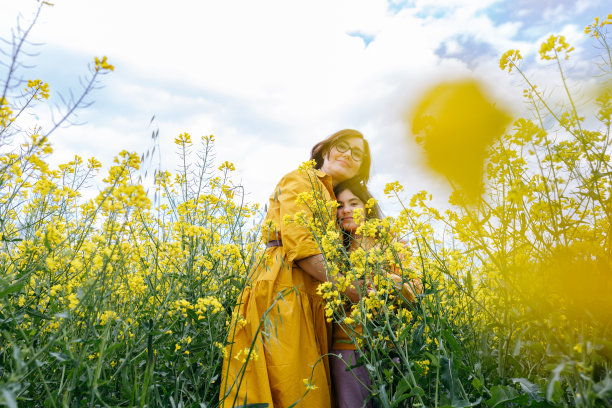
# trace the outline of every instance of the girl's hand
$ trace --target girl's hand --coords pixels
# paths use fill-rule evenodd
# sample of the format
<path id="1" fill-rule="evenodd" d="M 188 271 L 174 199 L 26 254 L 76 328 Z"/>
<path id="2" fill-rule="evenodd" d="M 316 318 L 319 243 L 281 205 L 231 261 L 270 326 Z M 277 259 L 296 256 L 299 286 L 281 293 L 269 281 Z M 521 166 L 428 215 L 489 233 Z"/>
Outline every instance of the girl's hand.
<path id="1" fill-rule="evenodd" d="M 395 282 L 397 288 L 402 291 L 402 293 L 406 299 L 411 302 L 416 301 L 417 295 L 422 294 L 423 290 L 422 282 L 419 278 L 411 279 L 407 280 L 409 281 L 404 281 L 403 278 L 395 274 L 390 274 L 391 279 Z"/>
<path id="2" fill-rule="evenodd" d="M 370 280 L 365 281 L 361 280 L 356 283 L 352 282 L 347 288 L 344 293 L 353 303 L 358 303 L 361 298 L 366 297 L 371 293 L 375 292 L 375 288 Z"/>
<path id="3" fill-rule="evenodd" d="M 345 289 L 344 293 L 349 299 L 352 303 L 358 303 L 361 297 L 359 293 L 359 290 L 355 288 L 353 284 L 351 284 Z"/>

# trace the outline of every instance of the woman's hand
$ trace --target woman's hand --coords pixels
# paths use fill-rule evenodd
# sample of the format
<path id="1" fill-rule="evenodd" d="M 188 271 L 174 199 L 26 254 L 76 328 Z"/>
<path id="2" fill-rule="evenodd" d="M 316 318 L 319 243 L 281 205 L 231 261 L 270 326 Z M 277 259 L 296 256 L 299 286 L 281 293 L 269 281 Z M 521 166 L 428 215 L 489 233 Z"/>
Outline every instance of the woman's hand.
<path id="1" fill-rule="evenodd" d="M 390 278 L 396 283 L 398 290 L 402 290 L 402 293 L 406 299 L 411 302 L 415 302 L 418 295 L 423 293 L 423 288 L 421 279 L 416 278 L 405 281 L 402 277 L 395 274 L 390 274 Z"/>
<path id="2" fill-rule="evenodd" d="M 315 255 L 295 261 L 299 267 L 316 280 L 322 282 L 331 281 L 328 278 L 323 255 L 319 254 L 320 255 Z M 345 290 L 344 293 L 352 303 L 358 303 L 361 297 L 359 292 L 363 283 L 353 281 Z"/>

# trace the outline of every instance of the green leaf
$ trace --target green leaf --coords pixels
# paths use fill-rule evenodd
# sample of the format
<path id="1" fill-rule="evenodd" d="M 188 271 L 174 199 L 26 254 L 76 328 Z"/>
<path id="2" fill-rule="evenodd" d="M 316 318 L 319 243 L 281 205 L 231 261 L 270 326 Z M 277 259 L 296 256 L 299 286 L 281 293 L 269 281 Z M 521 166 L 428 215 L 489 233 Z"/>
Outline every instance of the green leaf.
<path id="1" fill-rule="evenodd" d="M 555 408 L 558 406 L 556 405 L 552 405 L 544 400 L 540 401 L 531 401 L 531 402 L 528 406 L 525 402 L 524 406 L 530 408 Z"/>
<path id="2" fill-rule="evenodd" d="M 514 401 L 520 396 L 514 388 L 515 387 L 498 385 L 494 386 L 490 389 L 491 394 L 491 398 L 486 401 L 487 405 L 493 408 Z"/>
<path id="3" fill-rule="evenodd" d="M 436 356 L 430 352 L 425 352 L 425 354 L 429 359 L 431 361 L 431 365 L 434 367 L 438 367 L 439 365 L 439 361 L 437 357 L 438 356 Z"/>
<path id="4" fill-rule="evenodd" d="M 60 362 L 70 361 L 71 359 L 67 354 L 60 352 L 50 352 L 49 354 Z"/>
<path id="5" fill-rule="evenodd" d="M 3 288 L 0 292 L 0 298 L 18 291 L 22 289 L 26 284 L 26 283 L 25 279 L 24 279 L 13 284 L 8 286 L 9 287 Z"/>
<path id="6" fill-rule="evenodd" d="M 392 398 L 392 407 L 403 407 L 406 405 L 401 403 L 412 396 L 419 395 L 421 396 L 424 395 L 424 391 L 418 386 L 412 387 L 408 382 L 406 378 L 402 378 L 402 379 L 398 385 L 396 390 Z"/>
<path id="7" fill-rule="evenodd" d="M 124 347 L 124 344 L 120 343 L 115 343 L 108 347 L 104 350 L 102 355 L 104 356 L 108 356 L 111 355 L 114 351 L 123 347 Z"/>
<path id="8" fill-rule="evenodd" d="M 379 390 L 379 395 L 381 403 L 384 408 L 390 408 L 391 405 L 389 400 L 385 386 L 385 384 L 381 384 Z"/>
<path id="9" fill-rule="evenodd" d="M 399 341 L 402 342 L 411 334 L 412 328 L 413 327 L 407 326 L 401 332 L 398 338 Z"/>
<path id="10" fill-rule="evenodd" d="M 410 390 L 410 386 L 406 378 L 402 378 L 402 379 L 399 383 L 394 394 L 393 398 L 396 399 L 400 397 L 408 391 Z"/>
<path id="11" fill-rule="evenodd" d="M 449 346 L 452 352 L 456 354 L 460 353 L 460 348 L 456 340 L 450 330 L 447 329 L 442 331 L 442 336 L 446 342 Z"/>
<path id="12" fill-rule="evenodd" d="M 606 376 L 603 380 L 593 385 L 593 391 L 595 391 L 598 398 L 602 399 L 609 398 L 612 393 L 612 377 Z"/>
<path id="13" fill-rule="evenodd" d="M 512 354 L 515 357 L 519 355 L 521 351 L 522 347 L 522 341 L 521 336 L 519 336 L 514 347 Z"/>
<path id="14" fill-rule="evenodd" d="M 450 399 L 453 403 L 458 399 L 459 393 L 458 379 L 455 371 L 453 365 L 452 356 L 451 359 L 445 357 L 440 357 L 440 379 L 442 383 L 446 388 L 449 392 Z"/>
<path id="15" fill-rule="evenodd" d="M 471 383 L 474 388 L 479 392 L 481 392 L 483 387 L 482 383 L 479 379 L 475 377 L 472 381 Z"/>
<path id="16" fill-rule="evenodd" d="M 4 399 L 4 404 L 5 404 L 10 408 L 18 408 L 14 393 L 10 390 L 6 388 L 3 387 L 1 391 L 2 395 Z"/>
<path id="17" fill-rule="evenodd" d="M 20 242 L 24 240 L 21 238 L 10 238 L 2 237 L 1 239 L 0 237 L 0 241 L 7 242 Z"/>
<path id="18" fill-rule="evenodd" d="M 189 309 L 188 311 L 187 309 L 187 315 L 192 319 L 195 321 L 198 321 L 198 317 L 196 313 L 193 309 Z"/>
<path id="19" fill-rule="evenodd" d="M 601 346 L 593 348 L 599 354 L 605 357 L 609 360 L 612 360 L 612 341 L 609 341 L 604 339 L 600 339 Z"/>
<path id="20" fill-rule="evenodd" d="M 412 338 L 412 353 L 414 354 L 418 353 L 422 346 L 423 346 L 424 342 L 423 333 L 424 335 L 424 324 L 421 324 L 417 326 L 417 327 Z"/>
<path id="21" fill-rule="evenodd" d="M 32 308 L 27 308 L 25 312 L 31 316 L 37 317 L 42 319 L 46 319 L 49 320 L 53 318 L 50 316 L 48 316 Z"/>
<path id="22" fill-rule="evenodd" d="M 522 391 L 528 395 L 532 399 L 537 401 L 541 401 L 544 399 L 540 395 L 540 390 L 539 386 L 531 382 L 525 378 L 513 378 L 512 381 L 516 384 L 517 382 L 520 386 Z"/>
<path id="23" fill-rule="evenodd" d="M 563 391 L 561 387 L 561 374 L 565 367 L 565 362 L 561 362 L 552 372 L 552 375 L 547 387 L 546 399 L 550 402 L 555 403 L 559 403 L 562 397 Z"/>
<path id="24" fill-rule="evenodd" d="M 465 408 L 479 406 L 481 405 L 481 400 L 483 400 L 479 397 L 476 401 L 472 402 L 466 401 L 462 399 L 457 400 L 453 401 L 452 405 L 448 405 L 441 408 Z"/>

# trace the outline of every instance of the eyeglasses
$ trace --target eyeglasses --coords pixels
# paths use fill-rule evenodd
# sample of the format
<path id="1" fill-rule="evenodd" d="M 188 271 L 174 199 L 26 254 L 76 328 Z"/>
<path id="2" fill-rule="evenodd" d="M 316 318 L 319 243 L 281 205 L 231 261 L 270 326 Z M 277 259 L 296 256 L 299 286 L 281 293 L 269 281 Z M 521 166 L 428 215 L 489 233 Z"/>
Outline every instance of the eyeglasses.
<path id="1" fill-rule="evenodd" d="M 355 147 L 351 147 L 350 144 L 345 141 L 341 140 L 334 144 L 334 146 L 339 153 L 344 153 L 350 150 L 352 159 L 357 162 L 361 162 L 365 157 L 365 153 L 361 150 Z"/>

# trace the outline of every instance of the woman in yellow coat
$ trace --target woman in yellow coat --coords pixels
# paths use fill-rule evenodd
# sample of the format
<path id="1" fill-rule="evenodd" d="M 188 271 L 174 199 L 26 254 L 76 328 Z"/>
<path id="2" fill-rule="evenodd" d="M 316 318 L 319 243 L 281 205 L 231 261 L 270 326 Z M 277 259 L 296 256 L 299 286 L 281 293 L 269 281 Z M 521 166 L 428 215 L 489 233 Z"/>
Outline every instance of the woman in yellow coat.
<path id="1" fill-rule="evenodd" d="M 335 133 L 312 148 L 311 159 L 316 162 L 314 169 L 293 171 L 282 178 L 271 195 L 264 225 L 269 227 L 266 233 L 262 234 L 267 246 L 264 258 L 253 272 L 251 284 L 243 290 L 234 314 L 222 370 L 220 399 L 224 408 L 266 402 L 269 408 L 287 408 L 299 402 L 298 406 L 323 408 L 332 407 L 331 382 L 327 355 L 331 341 L 331 326 L 326 322 L 323 299 L 315 292 L 320 282 L 328 281 L 324 258 L 309 228 L 287 220 L 302 212 L 312 219 L 313 211 L 300 198 L 313 194 L 327 201 L 335 199 L 333 187 L 343 181 L 354 178 L 367 182 L 370 168 L 369 146 L 361 133 L 355 130 L 347 129 Z M 349 287 L 344 293 L 355 302 L 359 297 L 355 287 Z M 331 220 L 336 214 L 330 213 Z"/>

